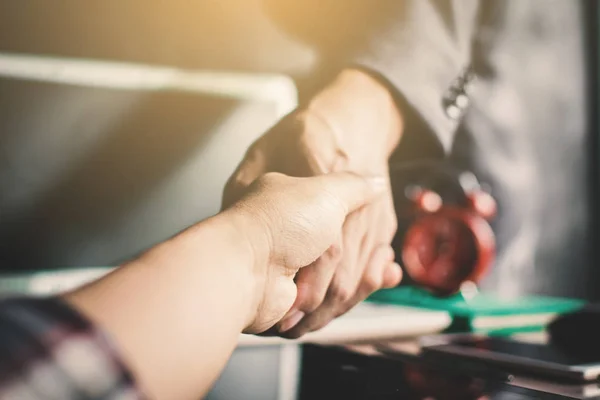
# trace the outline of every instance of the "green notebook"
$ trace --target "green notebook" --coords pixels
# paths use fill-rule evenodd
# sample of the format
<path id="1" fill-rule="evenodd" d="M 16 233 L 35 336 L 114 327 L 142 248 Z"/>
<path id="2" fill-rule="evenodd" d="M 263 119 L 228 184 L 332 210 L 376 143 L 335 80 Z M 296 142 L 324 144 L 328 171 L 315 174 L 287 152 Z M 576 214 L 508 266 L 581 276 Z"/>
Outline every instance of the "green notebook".
<path id="1" fill-rule="evenodd" d="M 413 287 L 397 287 L 399 288 L 379 290 L 370 297 L 369 301 L 436 310 L 447 311 L 454 318 L 448 332 L 476 332 L 492 334 L 510 334 L 521 332 L 542 330 L 558 315 L 573 311 L 582 307 L 586 303 L 580 300 L 536 296 L 522 297 L 515 299 L 506 299 L 491 294 L 479 293 L 467 300 L 460 294 L 455 295 L 448 298 L 438 298 L 421 289 Z"/>

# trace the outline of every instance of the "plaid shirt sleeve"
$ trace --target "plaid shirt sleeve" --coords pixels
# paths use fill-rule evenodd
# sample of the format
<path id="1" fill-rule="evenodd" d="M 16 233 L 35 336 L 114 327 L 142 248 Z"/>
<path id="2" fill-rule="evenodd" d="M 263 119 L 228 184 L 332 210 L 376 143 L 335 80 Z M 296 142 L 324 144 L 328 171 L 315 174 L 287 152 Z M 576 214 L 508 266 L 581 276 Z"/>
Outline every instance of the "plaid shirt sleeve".
<path id="1" fill-rule="evenodd" d="M 132 376 L 120 360 L 114 347 L 105 335 L 96 327 L 58 298 L 13 298 L 0 300 L 0 399 L 7 400 L 79 400 L 104 399 L 119 400 L 140 399 L 144 397 L 136 390 Z"/>

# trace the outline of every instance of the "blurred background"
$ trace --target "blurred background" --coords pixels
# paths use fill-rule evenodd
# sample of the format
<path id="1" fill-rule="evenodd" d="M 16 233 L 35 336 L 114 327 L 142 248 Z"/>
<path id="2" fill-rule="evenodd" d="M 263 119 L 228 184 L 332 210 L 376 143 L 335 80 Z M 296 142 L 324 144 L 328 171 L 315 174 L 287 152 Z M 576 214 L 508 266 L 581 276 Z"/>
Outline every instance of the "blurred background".
<path id="1" fill-rule="evenodd" d="M 198 89 L 194 94 L 170 91 L 160 93 L 98 86 L 74 85 L 21 77 L 0 78 L 0 252 L 0 263 L 5 268 L 18 270 L 74 266 L 96 266 L 113 265 L 154 243 L 218 211 L 224 183 L 242 157 L 249 144 L 296 104 L 296 94 L 286 76 L 305 76 L 315 62 L 315 54 L 308 48 L 292 41 L 280 32 L 266 16 L 259 1 L 153 2 L 124 2 L 114 1 L 86 3 L 67 1 L 54 4 L 42 1 L 0 3 L 0 51 L 4 53 L 133 63 L 143 66 L 169 66 L 207 74 L 224 71 L 240 81 L 232 96 Z M 49 69 L 42 59 L 41 63 L 30 63 L 34 71 Z M 256 99 L 242 93 L 249 84 L 256 93 Z M 269 100 L 260 98 L 266 90 L 276 93 Z"/>
<path id="2" fill-rule="evenodd" d="M 90 60 L 83 69 L 88 83 L 76 85 L 45 76 L 43 63 L 6 64 L 0 80 L 0 262 L 4 269 L 20 270 L 91 265 L 113 265 L 219 209 L 222 186 L 252 141 L 339 70 L 350 54 L 371 45 L 373 54 L 384 54 L 395 25 L 411 26 L 404 36 L 427 48 L 431 42 L 418 19 L 434 15 L 448 16 L 451 1 L 408 7 L 409 2 L 379 1 L 375 6 L 356 0 L 343 6 L 338 2 L 257 0 L 142 2 L 103 1 L 90 4 L 69 0 L 54 4 L 39 0 L 0 3 L 0 51 L 6 55 L 29 55 L 71 60 Z M 594 297 L 593 284 L 580 265 L 589 251 L 587 225 L 596 217 L 593 209 L 588 216 L 579 201 L 596 192 L 586 187 L 591 175 L 584 165 L 596 139 L 581 139 L 581 111 L 588 106 L 578 95 L 582 82 L 581 40 L 585 26 L 574 33 L 568 26 L 577 10 L 560 0 L 551 8 L 534 1 L 524 4 L 516 2 L 492 3 L 481 34 L 461 52 L 473 47 L 475 68 L 484 88 L 479 94 L 480 116 L 472 109 L 465 126 L 458 125 L 451 162 L 477 171 L 484 179 L 497 177 L 499 168 L 508 171 L 494 189 L 500 198 L 520 198 L 521 206 L 501 209 L 499 241 L 517 243 L 501 262 L 508 264 L 578 264 L 574 270 L 563 268 L 494 269 L 503 273 L 491 278 L 493 288 L 506 281 L 503 291 L 537 280 L 541 283 L 515 290 Z M 166 91 L 112 87 L 107 82 L 92 85 L 94 62 L 129 63 L 144 67 L 165 66 L 204 74 L 200 90 Z M 565 239 L 560 221 L 554 230 L 539 232 L 532 224 L 556 216 L 551 202 L 564 209 L 571 207 L 581 229 Z M 430 93 L 427 80 L 412 63 L 411 46 L 402 45 L 399 51 L 402 58 L 388 64 L 390 70 L 406 68 L 414 73 L 415 90 Z M 454 45 L 441 35 L 439 54 L 431 81 L 452 75 Z M 563 163 L 581 169 L 578 175 L 559 174 L 557 182 L 530 172 L 532 158 L 539 164 Z M 413 145 L 423 126 L 408 127 L 396 158 L 401 162 L 421 155 L 423 149 Z M 463 43 L 470 27 L 431 19 L 438 32 L 455 32 L 457 44 Z M 565 248 L 558 260 L 554 252 L 542 252 L 536 262 L 526 260 L 528 249 L 542 242 Z M 210 73 L 224 73 L 238 83 L 211 83 Z M 541 42 L 517 47 L 519 35 L 531 35 Z M 127 80 L 126 70 L 111 76 L 110 69 L 101 80 Z M 564 132 L 558 140 L 551 135 L 545 141 L 540 132 L 552 130 Z M 578 190 L 563 189 L 561 181 L 578 182 Z M 486 166 L 469 154 L 483 154 L 489 161 Z M 527 106 L 527 120 L 519 113 L 519 101 Z M 68 74 L 55 65 L 49 74 Z M 469 0 L 456 9 L 472 9 Z M 379 41 L 366 43 L 374 31 Z M 507 131 L 496 135 L 488 126 Z M 10 67 L 25 73 L 11 76 Z M 539 135 L 529 143 L 523 135 Z M 515 221 L 522 221 L 523 229 L 515 229 Z M 554 40 L 556 45 L 548 46 L 543 40 Z M 276 93 L 265 100 L 263 93 Z M 416 66 L 425 59 L 416 57 Z"/>

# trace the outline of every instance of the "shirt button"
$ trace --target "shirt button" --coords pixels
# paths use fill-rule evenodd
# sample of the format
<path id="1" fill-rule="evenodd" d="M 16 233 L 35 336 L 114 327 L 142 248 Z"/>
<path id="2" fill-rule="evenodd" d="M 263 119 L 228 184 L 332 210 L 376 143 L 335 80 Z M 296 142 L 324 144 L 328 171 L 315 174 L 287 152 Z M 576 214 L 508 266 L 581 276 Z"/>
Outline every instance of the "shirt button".
<path id="1" fill-rule="evenodd" d="M 461 114 L 461 109 L 455 104 L 451 104 L 446 107 L 446 113 L 448 117 L 455 120 L 459 118 Z"/>
<path id="2" fill-rule="evenodd" d="M 469 99 L 467 95 L 465 93 L 461 93 L 457 95 L 455 99 L 455 103 L 459 108 L 463 109 L 467 107 L 469 103 Z"/>

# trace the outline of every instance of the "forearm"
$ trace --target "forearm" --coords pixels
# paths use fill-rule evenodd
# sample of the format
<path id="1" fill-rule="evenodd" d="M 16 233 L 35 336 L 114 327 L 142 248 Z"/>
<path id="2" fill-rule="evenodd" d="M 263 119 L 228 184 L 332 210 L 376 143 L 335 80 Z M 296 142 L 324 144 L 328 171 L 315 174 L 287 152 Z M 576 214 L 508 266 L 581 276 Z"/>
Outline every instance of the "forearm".
<path id="1" fill-rule="evenodd" d="M 153 399 L 193 399 L 206 392 L 221 370 L 235 347 L 240 332 L 247 326 L 254 300 L 251 266 L 253 259 L 250 249 L 243 246 L 244 241 L 228 217 L 218 216 L 201 223 L 153 249 L 138 259 L 122 267 L 101 280 L 66 296 L 67 300 L 104 329 L 113 337 L 143 389 Z"/>

